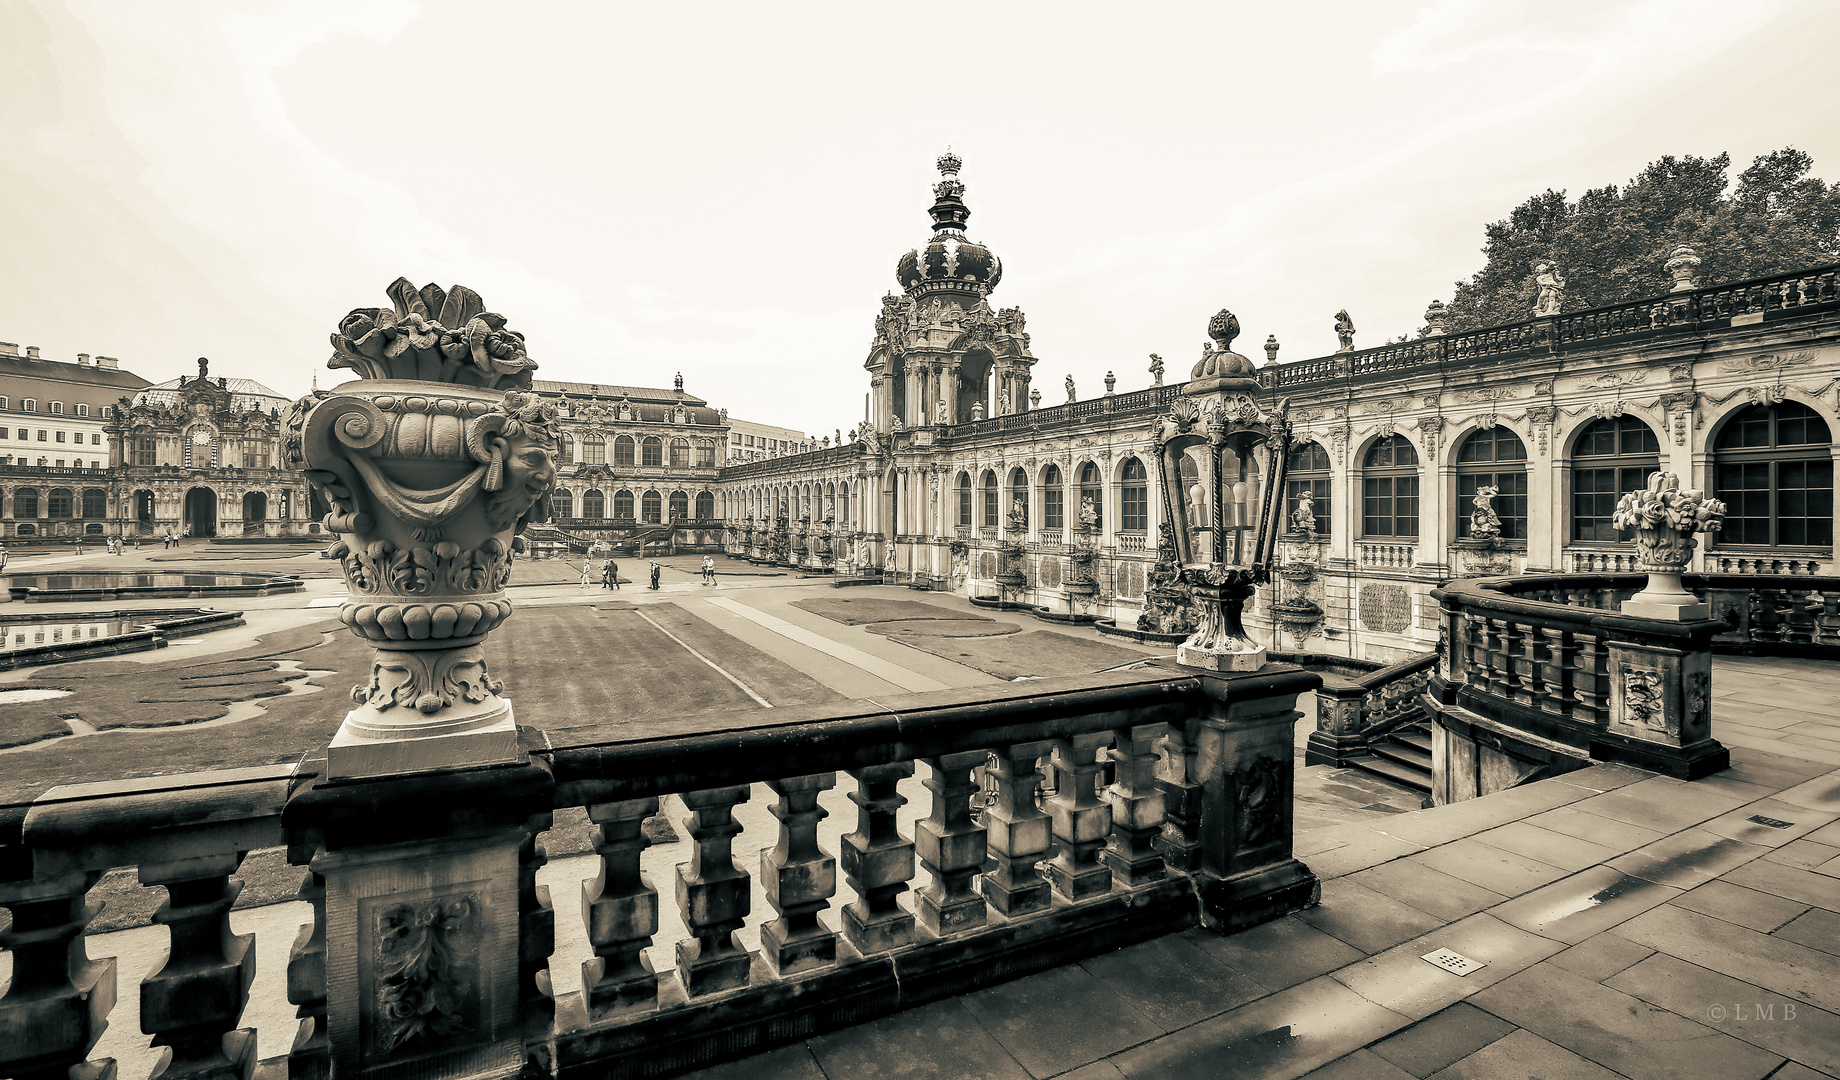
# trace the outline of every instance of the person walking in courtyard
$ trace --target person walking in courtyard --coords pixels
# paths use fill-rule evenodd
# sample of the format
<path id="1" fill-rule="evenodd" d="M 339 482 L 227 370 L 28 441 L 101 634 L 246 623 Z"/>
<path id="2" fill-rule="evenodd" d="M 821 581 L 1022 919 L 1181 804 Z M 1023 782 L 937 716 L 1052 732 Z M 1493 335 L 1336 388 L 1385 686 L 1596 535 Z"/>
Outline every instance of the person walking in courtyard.
<path id="1" fill-rule="evenodd" d="M 650 587 L 653 590 L 658 590 L 660 586 L 661 567 L 655 560 L 649 563 Z"/>
<path id="2" fill-rule="evenodd" d="M 584 562 L 581 568 L 580 587 L 585 589 L 591 587 L 591 583 L 592 563 L 590 558 L 584 557 Z"/>
<path id="3" fill-rule="evenodd" d="M 605 589 L 618 590 L 617 564 L 610 559 L 605 562 L 602 573 L 602 582 Z"/>
<path id="4" fill-rule="evenodd" d="M 716 584 L 715 577 L 715 566 L 712 555 L 705 554 L 702 560 L 702 575 L 704 584 L 712 587 Z"/>

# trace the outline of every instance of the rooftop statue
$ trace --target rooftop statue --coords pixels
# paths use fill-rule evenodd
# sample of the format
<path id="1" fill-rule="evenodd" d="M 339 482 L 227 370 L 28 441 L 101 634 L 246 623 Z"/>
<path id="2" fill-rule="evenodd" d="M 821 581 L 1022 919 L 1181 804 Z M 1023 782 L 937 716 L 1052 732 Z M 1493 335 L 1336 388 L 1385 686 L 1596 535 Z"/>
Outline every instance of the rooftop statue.
<path id="1" fill-rule="evenodd" d="M 1164 366 L 1163 362 L 1158 354 L 1153 353 L 1149 355 L 1151 363 L 1148 369 L 1153 376 L 1153 386 L 1163 386 Z"/>
<path id="2" fill-rule="evenodd" d="M 1338 351 L 1343 352 L 1353 351 L 1353 339 L 1355 332 L 1355 327 L 1347 311 L 1343 309 L 1336 312 L 1334 329 L 1338 342 Z"/>
<path id="3" fill-rule="evenodd" d="M 1534 265 L 1535 280 L 1537 295 L 1533 315 L 1537 317 L 1554 316 L 1560 314 L 1566 280 L 1558 274 L 1557 264 L 1547 260 L 1537 260 Z"/>

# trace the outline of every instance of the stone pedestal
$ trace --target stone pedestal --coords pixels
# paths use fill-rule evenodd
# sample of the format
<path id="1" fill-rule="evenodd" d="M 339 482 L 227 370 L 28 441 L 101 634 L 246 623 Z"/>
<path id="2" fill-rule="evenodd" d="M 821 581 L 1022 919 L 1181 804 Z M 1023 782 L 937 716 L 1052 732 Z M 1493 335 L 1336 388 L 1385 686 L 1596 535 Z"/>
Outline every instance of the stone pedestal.
<path id="1" fill-rule="evenodd" d="M 1681 578 L 1681 567 L 1641 565 L 1648 574 L 1648 581 L 1645 588 L 1620 604 L 1620 613 L 1633 617 L 1682 622 L 1708 619 L 1710 607 L 1684 588 Z"/>
<path id="2" fill-rule="evenodd" d="M 1614 640 L 1610 642 L 1610 720 L 1604 731 L 1592 739 L 1592 757 L 1611 758 L 1681 779 L 1696 779 L 1728 767 L 1729 751 L 1711 737 L 1711 667 L 1710 638 L 1723 626 L 1710 621 L 1691 625 L 1676 645 Z"/>
<path id="3" fill-rule="evenodd" d="M 1200 625 L 1190 638 L 1177 647 L 1177 661 L 1182 666 L 1218 673 L 1258 671 L 1266 662 L 1267 649 L 1249 638 L 1243 627 L 1241 619 L 1245 601 L 1253 594 L 1250 586 L 1212 586 L 1196 584 L 1192 590 L 1201 618 Z"/>
<path id="4" fill-rule="evenodd" d="M 335 1075 L 380 1080 L 440 1076 L 511 1077 L 523 1070 L 526 1060 L 523 999 L 537 991 L 520 983 L 536 976 L 520 968 L 520 939 L 541 934 L 538 923 L 554 919 L 544 890 L 535 890 L 533 911 L 520 910 L 521 854 L 536 831 L 549 825 L 550 778 L 544 769 L 520 765 L 381 779 L 327 780 L 296 794 L 286 810 L 290 836 L 313 838 L 289 851 L 324 881 L 327 1015 Z"/>
<path id="5" fill-rule="evenodd" d="M 1202 684 L 1211 706 L 1198 728 L 1195 767 L 1202 786 L 1201 866 L 1196 876 L 1204 926 L 1220 932 L 1236 932 L 1316 903 L 1321 890 L 1314 873 L 1292 856 L 1293 823 L 1294 723 L 1301 715 L 1295 708 L 1297 694 L 1320 687 L 1320 677 L 1291 665 L 1273 665 L 1257 674 L 1203 677 Z"/>

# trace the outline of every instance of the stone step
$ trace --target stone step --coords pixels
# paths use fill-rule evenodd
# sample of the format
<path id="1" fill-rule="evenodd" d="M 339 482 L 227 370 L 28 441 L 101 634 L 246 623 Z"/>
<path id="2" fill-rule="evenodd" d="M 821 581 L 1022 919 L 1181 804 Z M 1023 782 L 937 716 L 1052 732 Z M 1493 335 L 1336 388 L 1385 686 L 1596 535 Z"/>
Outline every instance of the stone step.
<path id="1" fill-rule="evenodd" d="M 1373 755 L 1391 760 L 1401 765 L 1421 772 L 1426 778 L 1430 778 L 1432 767 L 1432 758 L 1428 748 L 1423 748 L 1408 742 L 1391 738 L 1386 738 L 1369 745 L 1369 751 Z"/>
<path id="2" fill-rule="evenodd" d="M 1427 795 L 1431 792 L 1430 773 L 1415 769 L 1384 757 L 1370 756 L 1351 759 L 1348 764 L 1353 767 L 1388 780 L 1402 786 Z"/>

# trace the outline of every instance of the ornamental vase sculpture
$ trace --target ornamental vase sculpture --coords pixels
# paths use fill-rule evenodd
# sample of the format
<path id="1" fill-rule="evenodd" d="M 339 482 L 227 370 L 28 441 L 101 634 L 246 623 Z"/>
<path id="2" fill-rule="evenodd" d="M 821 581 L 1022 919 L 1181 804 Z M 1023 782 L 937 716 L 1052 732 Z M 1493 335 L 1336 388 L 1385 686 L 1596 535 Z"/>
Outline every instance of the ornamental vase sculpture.
<path id="1" fill-rule="evenodd" d="M 339 611 L 344 625 L 376 648 L 368 680 L 351 691 L 355 704 L 327 752 L 332 776 L 368 776 L 517 761 L 516 726 L 501 683 L 489 674 L 481 644 L 512 612 L 505 590 L 519 533 L 546 514 L 546 497 L 555 480 L 555 410 L 527 393 L 533 367 L 521 339 L 468 288 L 415 287 L 401 278 L 388 289 L 394 309 L 356 309 L 341 322 L 329 367 L 356 369 L 359 379 L 299 400 L 287 417 L 282 459 L 319 489 L 332 509 L 324 523 L 339 538 L 329 550 L 341 563 L 350 595 Z"/>
<path id="2" fill-rule="evenodd" d="M 1720 500 L 1706 499 L 1699 489 L 1681 489 L 1679 475 L 1669 472 L 1652 473 L 1644 490 L 1624 494 L 1612 516 L 1612 524 L 1618 528 L 1636 531 L 1637 566 L 1649 575 L 1645 588 L 1620 605 L 1623 614 L 1646 618 L 1680 621 L 1708 618 L 1710 608 L 1685 588 L 1681 577 L 1697 545 L 1694 532 L 1720 530 L 1727 506 Z"/>

